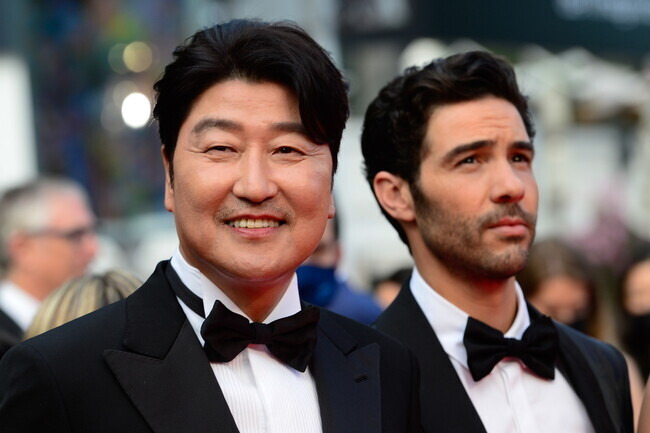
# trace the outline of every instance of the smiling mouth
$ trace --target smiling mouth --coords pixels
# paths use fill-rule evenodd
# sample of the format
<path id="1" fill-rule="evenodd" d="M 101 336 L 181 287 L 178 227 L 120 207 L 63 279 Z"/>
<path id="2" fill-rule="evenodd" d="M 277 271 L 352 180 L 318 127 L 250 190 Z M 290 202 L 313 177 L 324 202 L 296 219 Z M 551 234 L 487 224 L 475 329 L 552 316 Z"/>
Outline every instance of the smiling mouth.
<path id="1" fill-rule="evenodd" d="M 260 228 L 276 228 L 285 222 L 281 221 L 268 219 L 254 219 L 242 218 L 239 219 L 228 221 L 228 225 L 235 228 L 259 229 Z"/>

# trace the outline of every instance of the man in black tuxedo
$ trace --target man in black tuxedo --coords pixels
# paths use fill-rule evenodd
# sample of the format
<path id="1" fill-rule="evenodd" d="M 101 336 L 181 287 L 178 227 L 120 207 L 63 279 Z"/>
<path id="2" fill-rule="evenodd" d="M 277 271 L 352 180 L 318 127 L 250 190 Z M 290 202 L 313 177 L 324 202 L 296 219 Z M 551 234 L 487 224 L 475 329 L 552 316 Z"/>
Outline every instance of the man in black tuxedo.
<path id="1" fill-rule="evenodd" d="M 174 53 L 174 59 L 155 86 L 157 96 L 154 114 L 158 121 L 166 176 L 165 205 L 174 215 L 180 246 L 169 261 L 161 262 L 144 286 L 128 298 L 12 348 L 0 364 L 0 424 L 2 431 L 21 432 L 212 432 L 269 433 L 419 432 L 417 363 L 408 349 L 376 331 L 330 312 L 301 304 L 294 270 L 313 252 L 334 209 L 331 190 L 341 136 L 348 113 L 346 84 L 326 52 L 296 25 L 238 20 L 199 31 Z"/>
<path id="2" fill-rule="evenodd" d="M 417 356 L 421 369 L 422 428 L 427 432 L 632 432 L 632 417 L 627 370 L 622 355 L 613 348 L 552 321 L 529 306 L 513 276 L 526 265 L 527 252 L 533 241 L 539 193 L 532 170 L 534 130 L 526 99 L 520 92 L 511 66 L 503 59 L 484 52 L 469 52 L 436 60 L 421 68 L 411 68 L 384 87 L 366 111 L 362 139 L 367 178 L 383 212 L 409 248 L 416 265 L 397 298 L 376 322 L 376 327 L 408 345 Z"/>

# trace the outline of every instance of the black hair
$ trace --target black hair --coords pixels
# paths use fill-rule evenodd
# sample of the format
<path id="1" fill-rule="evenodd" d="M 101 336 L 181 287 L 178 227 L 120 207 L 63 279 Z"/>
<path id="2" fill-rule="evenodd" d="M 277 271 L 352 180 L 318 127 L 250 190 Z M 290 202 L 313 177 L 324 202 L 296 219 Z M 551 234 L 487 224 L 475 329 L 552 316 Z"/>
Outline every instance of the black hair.
<path id="1" fill-rule="evenodd" d="M 166 67 L 162 76 L 155 84 L 156 102 L 153 114 L 158 123 L 160 139 L 169 163 L 170 176 L 173 180 L 173 157 L 180 128 L 187 117 L 195 101 L 210 87 L 225 80 L 238 79 L 253 82 L 271 82 L 282 85 L 291 90 L 297 99 L 302 122 L 310 139 L 319 144 L 328 144 L 331 152 L 334 172 L 337 166 L 337 156 L 343 129 L 349 114 L 347 94 L 347 83 L 327 52 L 302 29 L 293 23 L 287 22 L 270 23 L 257 20 L 234 20 L 197 31 L 184 45 L 176 47 L 173 54 L 174 60 Z"/>
<path id="2" fill-rule="evenodd" d="M 365 167 L 365 174 L 372 190 L 375 176 L 379 171 L 387 171 L 407 181 L 412 192 L 416 192 L 420 164 L 427 151 L 423 143 L 429 118 L 435 109 L 444 105 L 475 100 L 491 95 L 504 99 L 514 105 L 520 114 L 529 137 L 533 139 L 535 132 L 526 97 L 520 92 L 514 71 L 510 64 L 501 57 L 482 51 L 472 51 L 434 60 L 423 67 L 411 67 L 387 84 L 369 106 L 365 114 L 361 141 Z M 402 241 L 408 245 L 408 240 L 399 222 L 393 218 L 382 208 L 382 212 L 397 231 Z"/>

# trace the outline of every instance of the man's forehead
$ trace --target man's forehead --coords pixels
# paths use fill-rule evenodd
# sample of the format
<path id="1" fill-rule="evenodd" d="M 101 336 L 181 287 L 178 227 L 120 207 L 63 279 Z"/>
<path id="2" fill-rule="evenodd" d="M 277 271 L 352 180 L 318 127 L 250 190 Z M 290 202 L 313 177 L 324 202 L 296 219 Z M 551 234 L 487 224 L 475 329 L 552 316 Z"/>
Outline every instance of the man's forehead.
<path id="1" fill-rule="evenodd" d="M 508 144 L 529 143 L 530 139 L 521 115 L 513 104 L 503 98 L 489 97 L 443 105 L 433 109 L 427 121 L 423 152 L 443 152 L 457 146 L 463 146 L 473 143 L 483 142 L 487 146 L 502 139 L 506 139 Z"/>
<path id="2" fill-rule="evenodd" d="M 93 219 L 94 217 L 92 212 L 85 198 L 82 196 L 73 192 L 65 192 L 67 193 L 53 194 L 48 198 L 49 206 L 50 220 L 53 222 L 62 222 L 75 221 L 81 219 Z"/>
<path id="3" fill-rule="evenodd" d="M 252 81 L 236 79 L 232 79 L 216 83 L 199 95 L 184 121 L 181 129 L 186 129 L 190 135 L 196 136 L 211 130 L 218 130 L 235 133 L 239 133 L 246 129 L 253 127 L 257 128 L 262 127 L 269 130 L 281 132 L 295 132 L 306 135 L 306 129 L 302 123 L 297 100 L 292 91 L 283 85 L 270 81 Z"/>

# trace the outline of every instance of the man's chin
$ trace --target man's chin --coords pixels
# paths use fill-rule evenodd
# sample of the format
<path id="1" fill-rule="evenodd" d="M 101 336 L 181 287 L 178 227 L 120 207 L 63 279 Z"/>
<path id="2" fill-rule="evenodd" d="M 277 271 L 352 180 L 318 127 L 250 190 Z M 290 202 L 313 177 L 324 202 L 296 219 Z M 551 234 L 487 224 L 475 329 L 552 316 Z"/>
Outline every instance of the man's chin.
<path id="1" fill-rule="evenodd" d="M 513 257 L 509 257 L 501 262 L 499 266 L 496 266 L 495 273 L 499 274 L 502 278 L 509 278 L 516 275 L 524 269 L 526 265 L 527 261 L 527 254 L 519 256 Z"/>
<path id="2" fill-rule="evenodd" d="M 523 270 L 527 264 L 528 248 L 520 246 L 518 247 L 512 247 L 498 254 L 492 255 L 490 259 L 486 260 L 482 260 L 483 262 L 482 270 L 485 275 L 493 279 L 507 279 L 514 276 Z"/>

